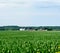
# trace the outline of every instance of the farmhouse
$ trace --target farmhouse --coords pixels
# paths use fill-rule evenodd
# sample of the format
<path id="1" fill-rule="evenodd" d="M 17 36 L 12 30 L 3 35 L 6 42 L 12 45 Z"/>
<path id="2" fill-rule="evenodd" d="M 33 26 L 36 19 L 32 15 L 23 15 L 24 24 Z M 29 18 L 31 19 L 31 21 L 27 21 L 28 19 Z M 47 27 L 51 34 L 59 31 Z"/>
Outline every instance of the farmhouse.
<path id="1" fill-rule="evenodd" d="M 25 31 L 25 28 L 21 28 L 18 30 L 22 31 Z"/>

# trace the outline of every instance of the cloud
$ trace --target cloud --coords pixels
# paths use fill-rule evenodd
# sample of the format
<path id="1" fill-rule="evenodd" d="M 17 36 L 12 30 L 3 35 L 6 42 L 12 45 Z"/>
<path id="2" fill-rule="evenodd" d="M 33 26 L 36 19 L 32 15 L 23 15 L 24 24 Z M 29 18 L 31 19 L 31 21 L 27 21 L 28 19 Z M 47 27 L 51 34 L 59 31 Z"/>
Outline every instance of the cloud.
<path id="1" fill-rule="evenodd" d="M 60 5 L 60 0 L 0 0 L 0 8 L 11 7 L 26 7 L 26 8 L 34 6 L 34 5 L 42 7 L 54 6 L 55 5 Z"/>
<path id="2" fill-rule="evenodd" d="M 22 4 L 10 3 L 0 3 L 0 8 L 4 8 L 13 7 L 30 7 L 30 5 L 28 4 Z"/>
<path id="3" fill-rule="evenodd" d="M 2 8 L 6 7 L 6 4 L 2 3 L 0 3 L 0 8 Z"/>
<path id="4" fill-rule="evenodd" d="M 60 1 L 60 0 L 33 0 L 37 2 L 39 1 L 40 2 L 54 2 L 59 3 Z"/>
<path id="5" fill-rule="evenodd" d="M 4 8 L 11 7 L 27 7 L 25 8 L 32 6 L 32 5 L 31 1 L 27 0 L 0 0 L 0 8 Z"/>
<path id="6" fill-rule="evenodd" d="M 56 0 L 55 1 L 54 0 L 8 0 L 8 1 L 6 0 L 4 2 L 2 0 L 0 1 L 0 10 L 2 8 L 4 9 L 4 8 L 10 8 L 11 10 L 12 8 L 19 8 L 19 9 L 22 8 L 23 10 L 19 10 L 19 12 L 17 10 L 15 11 L 15 10 L 13 10 L 10 12 L 10 10 L 8 10 L 9 11 L 4 13 L 3 11 L 0 16 L 3 16 L 4 15 L 5 16 L 9 15 L 9 16 L 22 16 L 22 17 L 25 16 L 25 17 L 28 16 L 29 17 L 29 16 L 54 16 L 54 15 L 60 15 L 55 12 L 52 13 L 52 11 L 51 12 L 49 12 L 50 9 L 48 10 L 48 12 L 46 12 L 47 10 L 45 9 L 45 10 L 43 9 L 44 10 L 44 12 L 41 10 L 41 12 L 40 12 L 40 8 L 47 8 L 50 7 L 50 8 L 54 6 L 57 6 L 54 3 L 50 3 L 53 2 L 53 1 L 56 2 Z M 36 8 L 39 8 L 39 9 L 36 9 Z M 40 7 L 40 8 L 39 8 Z M 36 10 L 35 10 L 36 9 Z M 46 10 L 46 11 L 45 10 Z M 38 11 L 38 12 L 37 11 Z"/>
<path id="7" fill-rule="evenodd" d="M 2 25 L 10 25 L 10 24 L 13 24 L 13 25 L 16 24 L 16 25 L 30 25 L 31 24 L 34 25 L 35 24 L 35 25 L 40 25 L 40 23 L 42 24 L 44 24 L 44 22 L 46 22 L 46 20 L 49 20 L 47 22 L 50 23 L 48 22 L 50 20 L 51 21 L 51 19 L 50 18 L 54 18 L 53 20 L 56 18 L 57 19 L 57 17 L 60 17 L 59 13 L 60 14 L 60 9 L 58 9 L 60 7 L 60 0 L 0 0 L 0 25 L 2 23 Z M 36 20 L 38 20 L 37 22 Z M 44 20 L 44 22 L 42 20 Z M 51 24 L 53 21 L 52 21 Z M 39 24 L 36 24 L 39 23 Z M 40 22 L 40 21 L 42 21 Z M 33 22 L 35 22 L 33 23 Z M 45 23 L 45 24 L 47 24 Z M 59 20 L 59 19 L 58 20 Z M 55 21 L 56 22 L 56 21 Z"/>

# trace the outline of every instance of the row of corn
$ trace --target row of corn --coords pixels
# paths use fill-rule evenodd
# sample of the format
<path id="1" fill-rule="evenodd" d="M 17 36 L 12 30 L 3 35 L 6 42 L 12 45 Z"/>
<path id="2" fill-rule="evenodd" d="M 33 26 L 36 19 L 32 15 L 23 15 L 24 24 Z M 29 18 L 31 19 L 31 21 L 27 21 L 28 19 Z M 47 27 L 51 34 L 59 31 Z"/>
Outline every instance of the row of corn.
<path id="1" fill-rule="evenodd" d="M 4 41 L 0 40 L 0 53 L 60 53 L 60 45 L 59 41 L 53 42 L 55 41 L 26 41 L 16 40 L 12 41 L 8 40 L 9 41 Z"/>

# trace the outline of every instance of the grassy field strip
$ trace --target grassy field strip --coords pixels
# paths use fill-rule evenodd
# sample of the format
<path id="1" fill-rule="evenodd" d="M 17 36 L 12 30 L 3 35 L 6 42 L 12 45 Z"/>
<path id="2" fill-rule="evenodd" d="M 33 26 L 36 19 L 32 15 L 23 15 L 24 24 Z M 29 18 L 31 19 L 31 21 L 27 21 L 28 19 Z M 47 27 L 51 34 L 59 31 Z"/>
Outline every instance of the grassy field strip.
<path id="1" fill-rule="evenodd" d="M 57 31 L 0 31 L 0 53 L 60 53 L 60 31 L 56 32 Z"/>

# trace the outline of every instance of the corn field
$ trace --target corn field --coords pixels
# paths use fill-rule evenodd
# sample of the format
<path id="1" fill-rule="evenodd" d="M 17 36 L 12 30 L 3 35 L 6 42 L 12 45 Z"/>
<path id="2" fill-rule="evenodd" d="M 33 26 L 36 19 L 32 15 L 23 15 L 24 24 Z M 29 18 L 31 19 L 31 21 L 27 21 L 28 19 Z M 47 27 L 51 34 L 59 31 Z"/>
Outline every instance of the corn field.
<path id="1" fill-rule="evenodd" d="M 0 53 L 60 53 L 60 32 L 59 31 L 55 32 L 57 31 L 0 31 Z"/>

